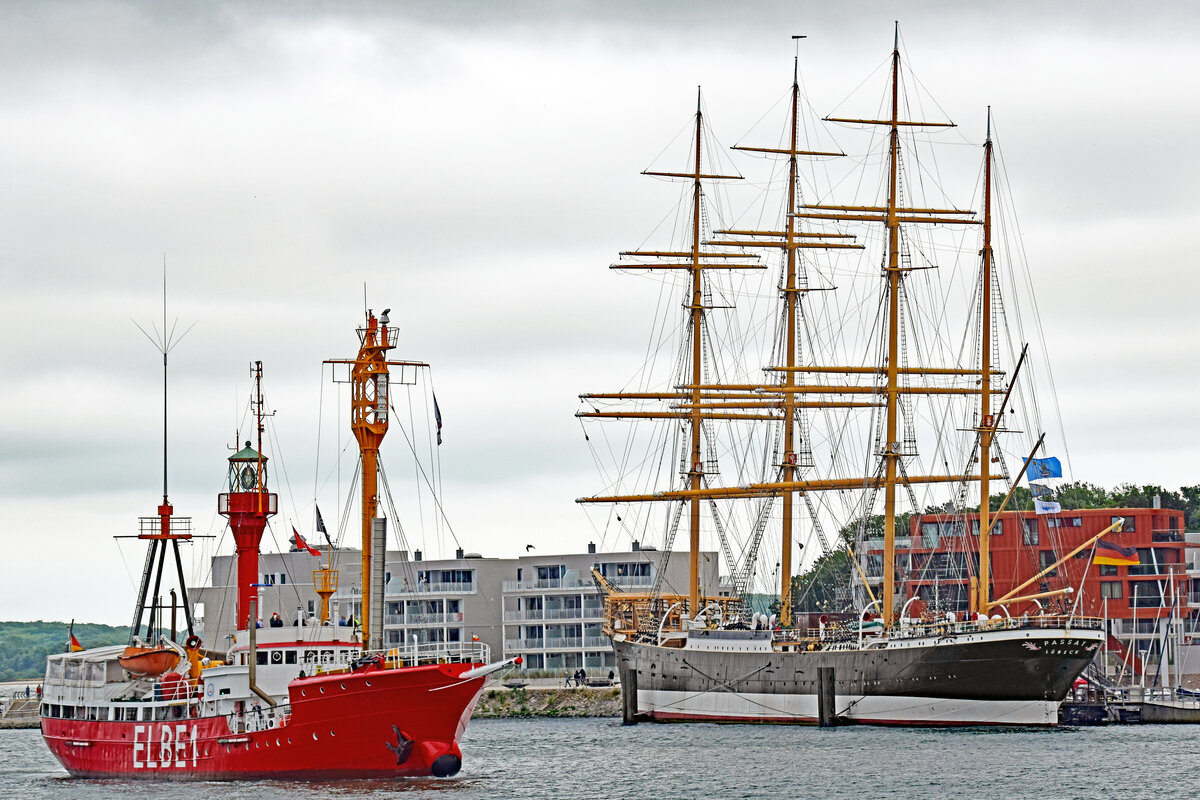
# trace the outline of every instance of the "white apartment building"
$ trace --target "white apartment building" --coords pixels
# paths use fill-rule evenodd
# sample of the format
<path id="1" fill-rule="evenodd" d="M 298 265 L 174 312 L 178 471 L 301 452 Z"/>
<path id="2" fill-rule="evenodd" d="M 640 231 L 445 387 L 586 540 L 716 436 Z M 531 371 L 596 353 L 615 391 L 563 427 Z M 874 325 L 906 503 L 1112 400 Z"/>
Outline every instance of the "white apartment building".
<path id="1" fill-rule="evenodd" d="M 593 565 L 616 586 L 631 591 L 648 591 L 657 584 L 664 593 L 687 593 L 688 554 L 639 547 L 636 541 L 629 551 L 597 553 L 593 544 L 586 553 L 494 558 L 458 551 L 453 559 L 425 560 L 421 551 L 390 551 L 387 555 L 383 641 L 389 646 L 403 647 L 417 644 L 479 640 L 491 646 L 493 657 L 522 656 L 526 668 L 568 671 L 615 667 L 609 639 L 602 633 L 603 613 L 601 596 L 590 575 Z M 318 558 L 304 552 L 262 553 L 258 575 L 260 616 L 265 623 L 277 611 L 288 626 L 316 614 L 320 604 L 313 587 L 312 571 L 330 560 L 327 547 Z M 215 556 L 212 566 L 213 584 L 192 591 L 195 616 L 203 621 L 206 642 L 217 649 L 233 632 L 236 589 L 234 556 Z M 339 571 L 339 586 L 330 603 L 331 622 L 361 617 L 361 552 L 355 548 L 334 550 L 332 566 Z M 702 588 L 707 594 L 728 590 L 720 581 L 716 552 L 706 552 L 701 559 Z"/>

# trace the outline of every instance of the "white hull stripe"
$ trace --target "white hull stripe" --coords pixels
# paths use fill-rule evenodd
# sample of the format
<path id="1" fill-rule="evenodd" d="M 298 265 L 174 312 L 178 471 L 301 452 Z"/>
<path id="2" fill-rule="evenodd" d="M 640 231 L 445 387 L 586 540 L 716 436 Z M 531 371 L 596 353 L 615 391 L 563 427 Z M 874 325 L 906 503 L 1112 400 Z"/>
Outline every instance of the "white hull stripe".
<path id="1" fill-rule="evenodd" d="M 837 695 L 835 707 L 837 715 L 855 722 L 870 724 L 967 725 L 1055 725 L 1058 721 L 1058 703 L 1051 701 L 1021 700 L 986 700 L 905 696 L 883 696 Z M 638 714 L 663 719 L 796 723 L 816 723 L 818 713 L 818 696 L 809 694 L 733 693 L 723 691 L 698 693 L 669 690 L 648 690 L 638 689 Z"/>

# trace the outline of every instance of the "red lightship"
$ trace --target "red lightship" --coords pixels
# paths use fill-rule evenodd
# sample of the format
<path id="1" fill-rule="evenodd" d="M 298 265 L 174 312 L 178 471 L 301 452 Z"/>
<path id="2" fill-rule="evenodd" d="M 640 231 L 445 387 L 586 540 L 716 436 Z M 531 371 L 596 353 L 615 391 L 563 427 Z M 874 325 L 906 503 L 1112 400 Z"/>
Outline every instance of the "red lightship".
<path id="1" fill-rule="evenodd" d="M 221 654 L 205 649 L 194 628 L 177 544 L 191 538 L 190 519 L 174 516 L 165 491 L 157 516 L 142 518 L 140 537 L 149 543 L 129 644 L 50 655 L 41 708 L 41 730 L 49 749 L 73 776 L 181 780 L 449 776 L 459 772 L 463 758 L 458 743 L 489 674 L 511 665 L 511 661 L 490 663 L 488 647 L 480 642 L 432 643 L 385 651 L 382 645 L 384 526 L 377 514 L 376 467 L 379 445 L 388 427 L 388 365 L 426 366 L 386 359 L 397 340 L 385 313 L 378 319 L 368 312 L 357 359 L 335 362 L 350 365 L 352 424 L 362 452 L 363 518 L 363 626 L 329 625 L 328 600 L 337 587 L 337 571 L 324 564 L 312 574 L 322 610 L 313 624 L 259 628 L 256 589 L 260 540 L 268 518 L 276 513 L 277 496 L 267 490 L 267 457 L 262 454 L 261 363 L 255 369 L 258 447 L 246 446 L 228 459 L 228 491 L 219 496 L 219 512 L 229 520 L 237 552 L 237 630 L 230 648 Z M 173 553 L 188 633 L 182 644 L 174 640 L 174 600 L 170 635 L 164 634 L 159 596 L 168 548 Z"/>

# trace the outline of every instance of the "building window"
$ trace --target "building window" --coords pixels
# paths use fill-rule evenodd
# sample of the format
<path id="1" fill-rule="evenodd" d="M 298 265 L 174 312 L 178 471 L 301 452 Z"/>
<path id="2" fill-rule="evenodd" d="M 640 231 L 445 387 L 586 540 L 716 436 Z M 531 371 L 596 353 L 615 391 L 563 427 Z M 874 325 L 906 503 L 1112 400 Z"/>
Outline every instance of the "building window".
<path id="1" fill-rule="evenodd" d="M 1057 561 L 1054 552 L 1044 550 L 1039 552 L 1039 560 L 1040 568 L 1043 570 L 1049 567 Z M 1057 575 L 1057 569 L 1046 573 L 1046 577 L 1053 577 Z"/>
<path id="2" fill-rule="evenodd" d="M 921 540 L 921 545 L 923 548 L 936 549 L 945 530 L 941 522 L 928 522 L 922 521 L 919 528 Z"/>
<path id="3" fill-rule="evenodd" d="M 1037 545 L 1039 542 L 1039 529 L 1037 517 L 1027 517 L 1022 519 L 1023 531 L 1023 543 L 1027 545 Z"/>
<path id="4" fill-rule="evenodd" d="M 1123 598 L 1123 586 L 1122 582 L 1116 581 L 1100 581 L 1101 598 L 1118 599 Z"/>
<path id="5" fill-rule="evenodd" d="M 1049 516 L 1046 520 L 1048 527 L 1055 528 L 1078 528 L 1082 527 L 1082 517 L 1059 517 Z"/>
<path id="6" fill-rule="evenodd" d="M 541 566 L 536 567 L 537 575 L 537 579 L 542 581 L 551 580 L 559 580 L 563 575 L 565 568 L 559 565 Z"/>
<path id="7" fill-rule="evenodd" d="M 1131 515 L 1123 517 L 1124 521 L 1122 525 L 1121 532 L 1134 532 L 1136 525 L 1136 518 Z M 1122 517 L 1116 516 L 1110 516 L 1110 525 L 1116 523 Z"/>
<path id="8" fill-rule="evenodd" d="M 1099 565 L 1099 574 L 1102 576 L 1114 576 L 1118 575 L 1118 567 L 1115 565 Z"/>
<path id="9" fill-rule="evenodd" d="M 648 578 L 651 574 L 651 566 L 649 562 L 625 562 L 621 563 L 601 563 L 601 574 L 609 578 L 640 577 Z"/>
<path id="10" fill-rule="evenodd" d="M 1161 564 L 1161 558 L 1165 551 L 1157 549 L 1145 548 L 1137 548 L 1138 555 L 1140 564 L 1128 567 L 1128 574 L 1133 575 L 1143 575 L 1160 574 L 1165 571 Z"/>
<path id="11" fill-rule="evenodd" d="M 1156 608 L 1164 606 L 1159 580 L 1144 581 L 1132 582 L 1131 590 L 1132 606 L 1139 608 Z M 1147 620 L 1139 622 L 1148 622 L 1153 625 L 1157 620 Z"/>

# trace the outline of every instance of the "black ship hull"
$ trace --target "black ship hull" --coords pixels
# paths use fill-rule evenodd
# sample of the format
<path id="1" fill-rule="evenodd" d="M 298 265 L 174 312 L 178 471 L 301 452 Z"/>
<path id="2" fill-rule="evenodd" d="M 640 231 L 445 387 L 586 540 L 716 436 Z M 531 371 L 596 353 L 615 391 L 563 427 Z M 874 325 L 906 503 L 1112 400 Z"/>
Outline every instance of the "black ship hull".
<path id="1" fill-rule="evenodd" d="M 818 669 L 833 668 L 834 714 L 839 722 L 902 725 L 1057 725 L 1058 705 L 1101 646 L 1103 631 L 1060 628 L 1009 629 L 876 640 L 837 649 L 782 649 L 772 644 L 766 632 L 693 631 L 684 643 L 644 644 L 615 636 L 614 647 L 625 691 L 631 691 L 625 715 L 633 720 L 706 721 L 815 724 L 818 720 Z"/>

